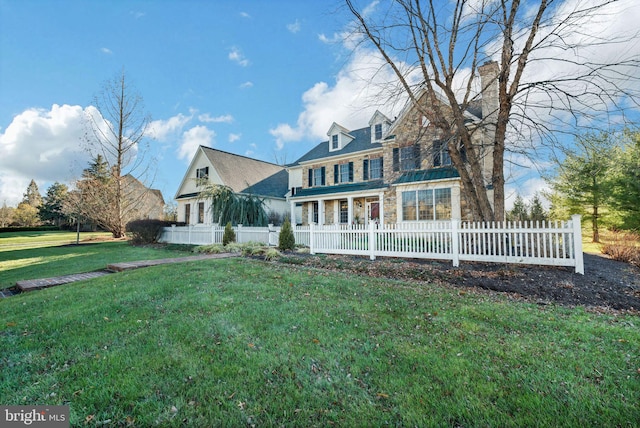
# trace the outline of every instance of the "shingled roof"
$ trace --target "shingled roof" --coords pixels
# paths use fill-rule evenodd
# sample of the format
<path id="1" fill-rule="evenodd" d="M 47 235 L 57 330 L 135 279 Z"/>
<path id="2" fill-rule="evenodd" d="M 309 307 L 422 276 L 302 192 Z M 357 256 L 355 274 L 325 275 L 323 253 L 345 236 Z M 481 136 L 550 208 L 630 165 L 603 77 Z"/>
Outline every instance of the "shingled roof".
<path id="1" fill-rule="evenodd" d="M 329 152 L 329 144 L 328 140 L 321 142 L 295 162 L 288 166 L 295 166 L 300 164 L 300 163 L 312 161 L 329 157 L 354 153 L 370 149 L 379 148 L 382 146 L 380 142 L 371 143 L 371 131 L 370 127 L 368 127 L 350 131 L 349 134 L 355 138 L 340 150 L 333 151 Z"/>
<path id="2" fill-rule="evenodd" d="M 230 187 L 236 193 L 246 192 L 247 189 L 252 187 L 279 173 L 286 172 L 283 166 L 215 149 L 203 146 L 200 146 L 225 185 Z M 286 192 L 289 184 L 285 184 L 283 192 L 276 196 L 283 197 Z M 254 192 L 255 194 L 268 195 Z M 267 187 L 274 187 L 271 184 Z"/>

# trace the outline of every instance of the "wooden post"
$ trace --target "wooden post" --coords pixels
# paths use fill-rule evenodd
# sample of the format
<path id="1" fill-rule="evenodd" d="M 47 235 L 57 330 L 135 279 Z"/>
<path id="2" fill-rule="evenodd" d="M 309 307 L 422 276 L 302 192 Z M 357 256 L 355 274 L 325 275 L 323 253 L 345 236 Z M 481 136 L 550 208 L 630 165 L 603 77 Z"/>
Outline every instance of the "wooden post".
<path id="1" fill-rule="evenodd" d="M 451 236 L 453 263 L 454 268 L 459 266 L 459 220 L 451 220 Z"/>
<path id="2" fill-rule="evenodd" d="M 314 241 L 314 231 L 315 227 L 314 223 L 310 223 L 309 228 L 309 238 L 310 254 L 314 255 L 315 254 Z"/>
<path id="3" fill-rule="evenodd" d="M 369 243 L 368 247 L 370 260 L 375 260 L 376 243 L 375 240 L 375 222 L 371 221 L 369 223 L 369 230 L 368 237 Z"/>
<path id="4" fill-rule="evenodd" d="M 573 237 L 573 243 L 575 254 L 575 273 L 584 275 L 584 261 L 582 243 L 581 220 L 581 215 L 572 215 Z"/>

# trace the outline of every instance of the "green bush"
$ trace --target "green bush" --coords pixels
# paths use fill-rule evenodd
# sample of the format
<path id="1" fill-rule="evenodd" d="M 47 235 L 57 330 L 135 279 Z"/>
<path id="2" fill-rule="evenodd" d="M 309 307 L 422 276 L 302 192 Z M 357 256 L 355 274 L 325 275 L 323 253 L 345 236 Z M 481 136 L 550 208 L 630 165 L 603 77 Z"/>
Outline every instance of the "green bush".
<path id="1" fill-rule="evenodd" d="M 223 240 L 222 242 L 224 246 L 227 246 L 228 244 L 236 241 L 236 236 L 231 224 L 230 220 L 226 225 L 225 228 L 223 236 Z"/>
<path id="2" fill-rule="evenodd" d="M 282 226 L 279 237 L 279 247 L 280 251 L 293 250 L 295 246 L 295 239 L 292 227 L 290 222 L 288 218 L 286 218 Z"/>
<path id="3" fill-rule="evenodd" d="M 130 240 L 130 243 L 134 245 L 140 245 L 156 243 L 163 227 L 167 227 L 177 223 L 168 221 L 149 219 L 142 219 L 138 220 L 133 220 L 126 225 L 126 232 Z"/>

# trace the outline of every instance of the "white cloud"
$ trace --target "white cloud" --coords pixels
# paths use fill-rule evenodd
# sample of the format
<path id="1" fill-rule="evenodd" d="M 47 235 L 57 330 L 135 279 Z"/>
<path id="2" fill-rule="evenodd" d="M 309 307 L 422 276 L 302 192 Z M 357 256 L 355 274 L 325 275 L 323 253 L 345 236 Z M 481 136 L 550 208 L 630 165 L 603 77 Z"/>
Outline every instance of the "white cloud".
<path id="1" fill-rule="evenodd" d="M 230 133 L 228 137 L 228 141 L 231 143 L 235 142 L 236 141 L 240 140 L 242 134 L 240 134 Z"/>
<path id="2" fill-rule="evenodd" d="M 102 47 L 101 49 L 101 53 L 102 52 L 106 54 L 110 54 L 109 55 L 113 54 L 112 50 L 108 48 L 104 47 Z"/>
<path id="3" fill-rule="evenodd" d="M 294 34 L 299 32 L 301 29 L 301 24 L 297 18 L 294 23 L 287 24 L 287 26 L 286 26 L 288 31 Z"/>
<path id="4" fill-rule="evenodd" d="M 210 123 L 232 123 L 234 119 L 232 115 L 229 114 L 213 117 L 208 113 L 204 113 L 206 114 L 200 114 L 197 119 L 201 122 Z"/>
<path id="5" fill-rule="evenodd" d="M 228 58 L 232 61 L 243 67 L 245 67 L 249 65 L 250 64 L 249 60 L 245 58 L 243 53 L 236 47 L 233 47 L 229 53 Z"/>
<path id="6" fill-rule="evenodd" d="M 242 83 L 240 86 L 241 89 L 248 89 L 254 86 L 253 82 L 249 81 L 246 82 Z"/>
<path id="7" fill-rule="evenodd" d="M 181 132 L 184 127 L 193 117 L 192 115 L 186 116 L 180 113 L 166 120 L 155 120 L 150 123 L 149 130 L 149 136 L 154 139 L 163 142 L 167 141 L 178 133 Z"/>
<path id="8" fill-rule="evenodd" d="M 299 115 L 295 125 L 282 123 L 268 131 L 275 137 L 277 149 L 282 149 L 285 143 L 311 139 L 319 142 L 327 138 L 326 133 L 334 121 L 350 129 L 357 129 L 365 126 L 377 108 L 391 118 L 400 111 L 401 105 L 393 99 L 394 85 L 388 82 L 396 82 L 396 78 L 388 68 L 384 67 L 384 61 L 379 54 L 373 51 L 361 48 L 353 52 L 351 59 L 338 74 L 333 85 L 319 81 L 302 95 L 304 109 Z"/>
<path id="9" fill-rule="evenodd" d="M 204 126 L 200 125 L 191 128 L 183 133 L 181 143 L 178 149 L 178 158 L 184 160 L 189 163 L 196 152 L 197 148 L 201 145 L 209 147 L 213 145 L 216 134 L 213 130 L 211 130 Z"/>
<path id="10" fill-rule="evenodd" d="M 240 16 L 244 18 L 249 19 L 251 18 L 251 15 L 249 13 L 242 11 L 244 12 L 240 12 Z"/>
<path id="11" fill-rule="evenodd" d="M 8 204 L 14 206 L 22 199 L 22 195 L 31 179 L 36 180 L 43 194 L 46 190 L 45 186 L 57 181 L 67 183 L 78 177 L 90 158 L 82 139 L 86 132 L 85 117 L 91 111 L 95 115 L 95 110 L 92 106 L 84 109 L 80 106 L 60 105 L 54 104 L 49 110 L 33 108 L 16 115 L 0 137 L 0 202 L 6 200 Z"/>

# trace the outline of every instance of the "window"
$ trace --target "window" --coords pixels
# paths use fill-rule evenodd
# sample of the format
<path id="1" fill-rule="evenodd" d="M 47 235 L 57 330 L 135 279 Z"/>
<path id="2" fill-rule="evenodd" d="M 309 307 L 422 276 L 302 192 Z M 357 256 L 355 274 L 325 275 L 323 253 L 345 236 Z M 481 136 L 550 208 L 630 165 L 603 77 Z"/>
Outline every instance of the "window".
<path id="1" fill-rule="evenodd" d="M 451 158 L 447 149 L 447 142 L 443 140 L 436 140 L 433 144 L 433 166 L 436 167 L 451 165 Z"/>
<path id="2" fill-rule="evenodd" d="M 348 223 L 348 202 L 347 200 L 343 200 L 339 202 L 339 222 L 342 223 Z"/>
<path id="3" fill-rule="evenodd" d="M 383 157 L 371 159 L 365 159 L 363 162 L 363 181 L 369 180 L 380 179 L 383 177 Z"/>
<path id="4" fill-rule="evenodd" d="M 190 223 L 191 204 L 186 204 L 185 207 L 185 222 L 188 226 Z"/>
<path id="5" fill-rule="evenodd" d="M 337 150 L 339 147 L 338 136 L 337 134 L 332 136 L 332 150 Z"/>
<path id="6" fill-rule="evenodd" d="M 198 223 L 200 224 L 204 223 L 204 202 L 199 202 L 198 205 Z"/>
<path id="7" fill-rule="evenodd" d="M 200 185 L 202 181 L 206 181 L 208 178 L 209 167 L 204 167 L 196 170 L 196 186 Z"/>
<path id="8" fill-rule="evenodd" d="M 397 148 L 393 148 L 393 171 L 407 171 L 417 169 L 419 169 L 421 164 L 420 148 L 419 144 L 414 144 L 414 145 Z"/>
<path id="9" fill-rule="evenodd" d="M 452 210 L 451 203 L 451 188 L 444 188 L 442 189 L 433 189 L 415 190 L 402 192 L 402 217 L 403 221 L 430 220 L 446 220 L 451 219 Z"/>
<path id="10" fill-rule="evenodd" d="M 308 187 L 312 187 L 323 186 L 325 185 L 325 167 L 321 167 L 317 168 L 313 168 L 308 170 Z"/>
<path id="11" fill-rule="evenodd" d="M 353 182 L 353 162 L 348 162 L 350 163 L 338 164 L 334 165 L 334 180 L 335 184 Z"/>
<path id="12" fill-rule="evenodd" d="M 375 124 L 374 127 L 375 141 L 378 141 L 382 139 L 382 124 Z"/>
<path id="13" fill-rule="evenodd" d="M 318 202 L 312 202 L 312 221 L 317 224 L 319 221 L 319 206 Z"/>

